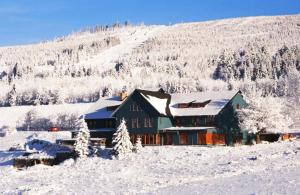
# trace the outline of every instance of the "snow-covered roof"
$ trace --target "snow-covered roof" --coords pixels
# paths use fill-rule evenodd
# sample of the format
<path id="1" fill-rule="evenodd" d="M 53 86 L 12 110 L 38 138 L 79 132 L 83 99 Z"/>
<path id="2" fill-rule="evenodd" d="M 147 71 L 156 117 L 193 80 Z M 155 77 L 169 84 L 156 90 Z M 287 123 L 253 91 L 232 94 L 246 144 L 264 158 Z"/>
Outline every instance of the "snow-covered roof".
<path id="1" fill-rule="evenodd" d="M 167 115 L 166 112 L 167 103 L 168 99 L 166 98 L 161 98 L 163 99 L 154 96 L 141 94 L 153 107 L 157 110 L 160 114 Z"/>
<path id="2" fill-rule="evenodd" d="M 119 106 L 124 101 L 120 101 L 118 96 L 113 96 L 115 97 L 110 97 L 100 98 L 97 102 L 92 105 L 88 111 L 84 116 L 85 119 L 92 119 L 107 118 L 111 118 L 113 111 L 109 111 L 108 112 L 107 107 L 115 106 Z"/>
<path id="3" fill-rule="evenodd" d="M 169 104 L 171 96 L 168 94 L 157 91 L 156 91 L 138 90 L 144 99 L 150 103 L 160 114 L 165 115 L 170 115 L 169 106 Z"/>
<path id="4" fill-rule="evenodd" d="M 239 91 L 211 91 L 207 92 L 197 92 L 182 94 L 184 93 L 177 93 L 171 94 L 171 102 L 170 106 L 171 114 L 174 116 L 189 116 L 210 115 L 217 115 L 224 107 L 238 92 Z M 177 108 L 177 105 L 181 103 L 200 102 L 204 102 L 209 101 L 210 99 L 210 102 L 203 107 L 197 108 Z"/>
<path id="5" fill-rule="evenodd" d="M 217 115 L 224 107 L 239 91 L 217 91 L 203 92 L 183 93 L 179 93 L 169 94 L 156 91 L 152 91 L 137 89 L 137 90 L 145 100 L 151 104 L 155 110 L 159 113 L 166 116 L 189 116 L 212 115 Z M 89 119 L 112 118 L 113 113 L 118 110 L 112 111 L 108 111 L 106 107 L 116 106 L 120 105 L 131 96 L 127 97 L 124 101 L 120 101 L 118 96 L 111 97 L 101 98 L 95 103 L 91 107 L 85 115 L 85 119 Z M 189 107 L 187 108 L 177 108 L 178 104 L 183 103 L 191 103 L 189 102 L 197 103 L 201 103 L 209 101 L 204 107 L 196 108 Z"/>

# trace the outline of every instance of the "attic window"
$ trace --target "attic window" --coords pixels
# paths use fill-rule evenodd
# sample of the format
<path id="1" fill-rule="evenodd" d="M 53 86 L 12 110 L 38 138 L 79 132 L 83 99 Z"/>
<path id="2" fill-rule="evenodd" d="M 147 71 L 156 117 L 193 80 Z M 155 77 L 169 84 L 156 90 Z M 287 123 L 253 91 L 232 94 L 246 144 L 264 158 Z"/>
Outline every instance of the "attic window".
<path id="1" fill-rule="evenodd" d="M 177 107 L 180 108 L 199 108 L 204 107 L 209 103 L 210 103 L 211 100 L 208 100 L 204 102 L 197 102 L 193 101 L 189 103 L 178 103 Z"/>

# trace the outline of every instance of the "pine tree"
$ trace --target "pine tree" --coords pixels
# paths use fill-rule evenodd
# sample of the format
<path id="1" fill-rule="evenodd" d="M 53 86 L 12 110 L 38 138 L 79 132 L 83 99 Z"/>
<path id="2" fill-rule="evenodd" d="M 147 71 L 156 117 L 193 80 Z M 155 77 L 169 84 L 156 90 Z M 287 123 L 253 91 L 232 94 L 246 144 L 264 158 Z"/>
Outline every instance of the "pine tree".
<path id="1" fill-rule="evenodd" d="M 37 113 L 35 109 L 31 109 L 33 110 L 28 111 L 25 116 L 24 123 L 25 126 L 27 131 L 32 130 L 36 130 L 34 126 L 34 124 L 37 118 Z"/>
<path id="2" fill-rule="evenodd" d="M 138 153 L 142 150 L 143 146 L 142 145 L 141 139 L 142 138 L 138 137 L 135 144 L 134 149 L 135 152 Z"/>
<path id="3" fill-rule="evenodd" d="M 14 84 L 11 91 L 8 93 L 8 102 L 9 106 L 15 106 L 17 101 L 16 89 L 15 84 Z"/>
<path id="4" fill-rule="evenodd" d="M 120 159 L 124 157 L 128 154 L 132 152 L 133 146 L 130 140 L 129 134 L 127 129 L 125 121 L 123 117 L 119 126 L 113 136 L 113 142 L 112 140 L 113 148 L 111 154 L 117 158 Z"/>
<path id="5" fill-rule="evenodd" d="M 78 135 L 77 133 L 76 140 L 74 146 L 76 154 L 80 157 L 85 157 L 89 155 L 90 153 L 89 147 L 90 145 L 90 133 L 86 123 L 84 119 L 85 118 L 83 118 L 79 120 L 79 127 L 78 125 L 79 130 Z"/>

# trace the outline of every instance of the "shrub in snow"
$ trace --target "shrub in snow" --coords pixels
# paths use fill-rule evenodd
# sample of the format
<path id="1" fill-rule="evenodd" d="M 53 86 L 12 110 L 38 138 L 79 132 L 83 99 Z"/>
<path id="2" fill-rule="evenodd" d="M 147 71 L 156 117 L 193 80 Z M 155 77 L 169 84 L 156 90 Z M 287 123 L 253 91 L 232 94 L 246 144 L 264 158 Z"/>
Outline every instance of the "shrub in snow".
<path id="1" fill-rule="evenodd" d="M 247 107 L 239 111 L 239 122 L 240 128 L 247 131 L 251 133 L 259 133 L 264 131 L 268 132 L 279 133 L 283 133 L 287 131 L 292 122 L 289 117 L 283 114 L 284 105 L 283 101 L 279 98 L 273 97 L 269 95 L 264 97 L 255 94 L 246 98 L 246 102 L 249 103 Z"/>
<path id="2" fill-rule="evenodd" d="M 17 143 L 19 144 L 14 144 L 13 146 L 9 148 L 9 151 L 20 151 L 25 150 L 24 144 Z"/>
<path id="3" fill-rule="evenodd" d="M 128 154 L 132 152 L 133 146 L 130 140 L 129 134 L 127 128 L 125 120 L 124 121 L 124 117 L 121 121 L 121 122 L 113 136 L 113 142 L 112 140 L 113 148 L 111 154 L 115 157 L 119 159 L 123 158 L 124 157 Z"/>
<path id="4" fill-rule="evenodd" d="M 79 131 L 76 137 L 76 141 L 75 142 L 74 147 L 76 154 L 80 157 L 85 157 L 89 155 L 90 153 L 90 148 L 89 150 L 90 142 L 90 133 L 86 123 L 84 119 L 85 118 L 83 118 L 79 120 L 79 127 L 78 131 Z"/>
<path id="5" fill-rule="evenodd" d="M 134 152 L 138 153 L 142 150 L 143 146 L 142 145 L 141 139 L 142 138 L 138 137 L 134 147 Z"/>
<path id="6" fill-rule="evenodd" d="M 15 133 L 17 131 L 16 128 L 17 127 L 9 126 L 3 126 L 2 129 L 3 133 L 4 131 L 6 135 L 9 135 Z"/>

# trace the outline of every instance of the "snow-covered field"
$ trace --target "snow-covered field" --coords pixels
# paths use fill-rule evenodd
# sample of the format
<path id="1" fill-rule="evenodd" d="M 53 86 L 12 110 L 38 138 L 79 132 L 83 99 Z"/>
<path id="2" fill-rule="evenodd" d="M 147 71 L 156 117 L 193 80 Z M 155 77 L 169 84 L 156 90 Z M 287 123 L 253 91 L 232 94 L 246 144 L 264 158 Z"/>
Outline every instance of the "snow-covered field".
<path id="1" fill-rule="evenodd" d="M 3 126 L 15 126 L 19 123 L 22 123 L 24 119 L 27 112 L 33 109 L 36 111 L 38 116 L 41 117 L 45 117 L 50 119 L 56 116 L 60 113 L 64 113 L 80 115 L 86 113 L 86 111 L 94 104 L 92 103 L 81 103 L 77 104 L 69 104 L 51 105 L 29 106 L 4 107 L 0 107 L 0 114 L 1 112 L 0 121 L 0 128 Z"/>
<path id="2" fill-rule="evenodd" d="M 281 142 L 269 144 L 261 144 L 252 146 L 222 147 L 180 146 L 145 147 L 141 154 L 133 154 L 124 160 L 109 160 L 107 156 L 90 158 L 76 162 L 69 160 L 60 165 L 52 167 L 40 165 L 20 171 L 12 168 L 10 158 L 20 155 L 16 152 L 6 152 L 10 145 L 24 141 L 34 133 L 38 138 L 53 141 L 58 137 L 66 137 L 70 135 L 62 133 L 18 132 L 15 134 L 0 138 L 0 194 L 101 194 L 223 194 L 300 194 L 300 140 Z"/>

